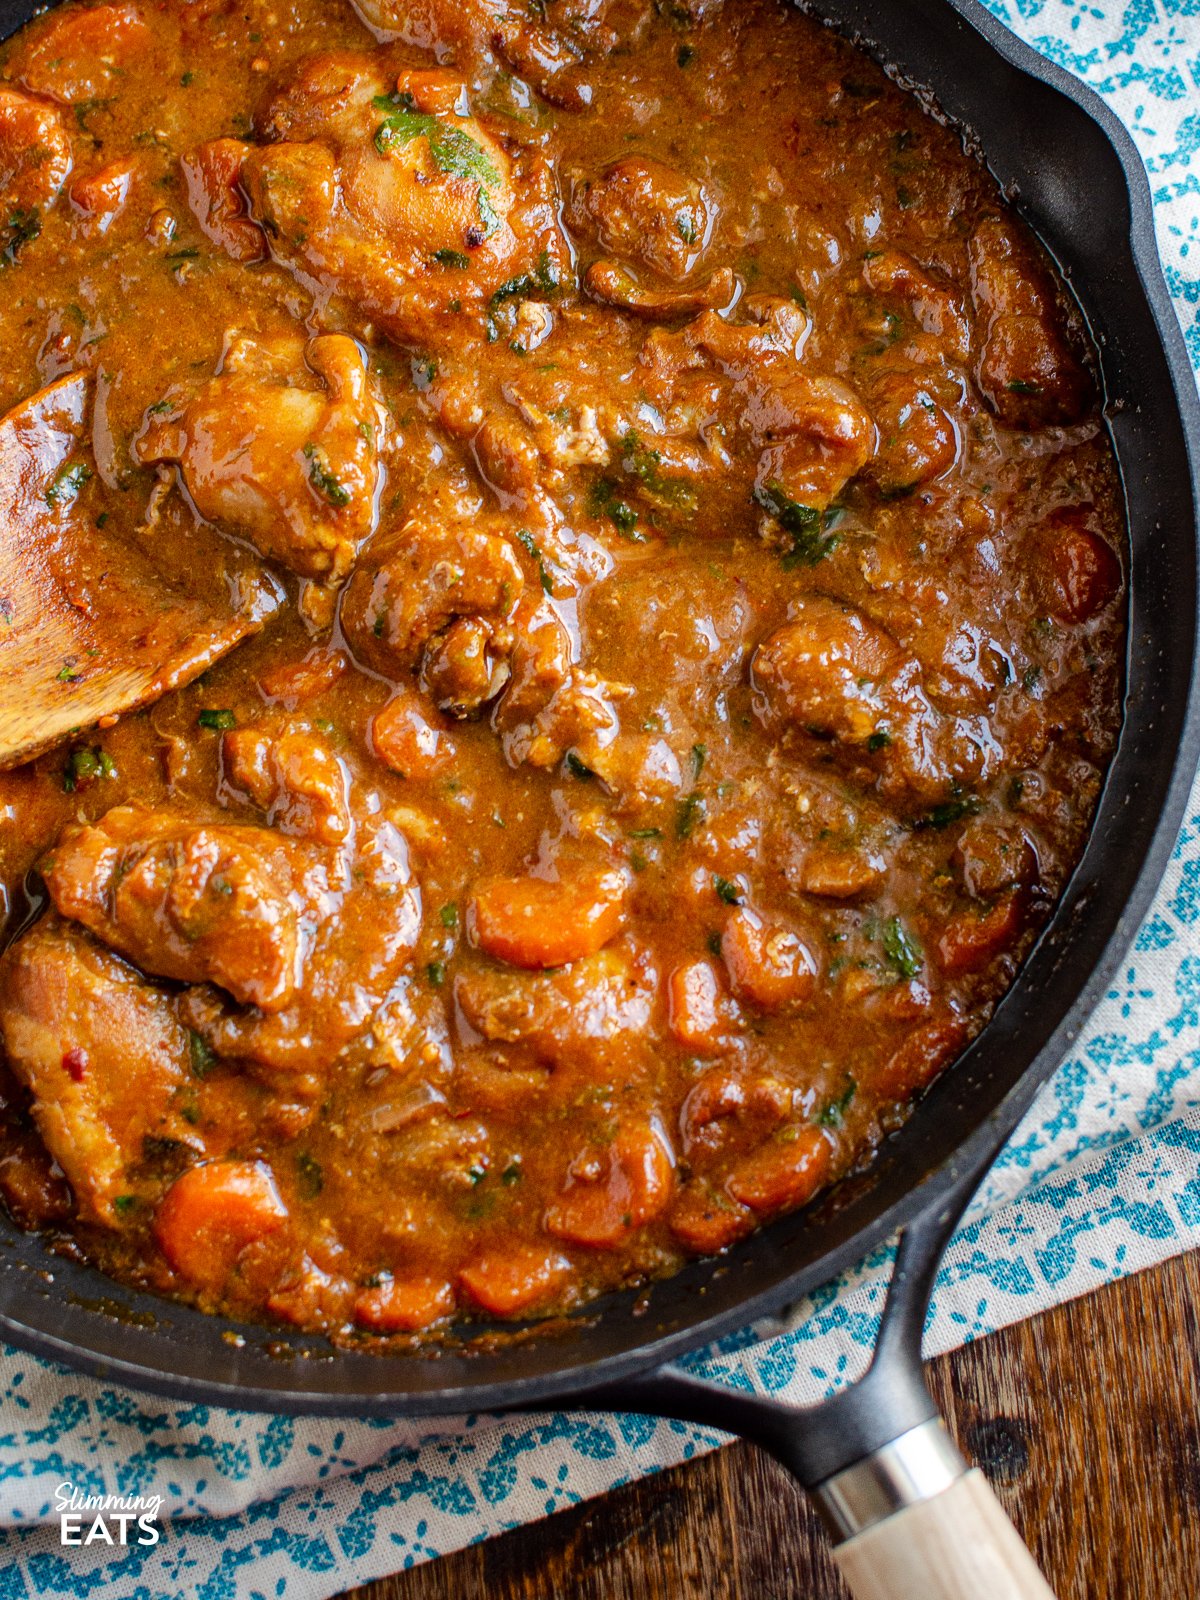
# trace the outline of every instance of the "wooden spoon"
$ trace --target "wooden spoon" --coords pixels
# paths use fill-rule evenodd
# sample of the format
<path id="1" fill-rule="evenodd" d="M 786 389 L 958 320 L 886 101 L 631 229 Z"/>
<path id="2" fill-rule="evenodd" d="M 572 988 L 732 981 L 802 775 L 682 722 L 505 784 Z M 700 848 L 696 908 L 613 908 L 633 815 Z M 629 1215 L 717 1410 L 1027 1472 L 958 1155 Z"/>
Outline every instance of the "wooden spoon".
<path id="1" fill-rule="evenodd" d="M 26 400 L 0 420 L 0 770 L 19 763 L 99 722 L 105 724 L 191 680 L 248 635 L 259 631 L 283 600 L 276 581 L 240 547 L 221 539 L 198 543 L 168 574 L 152 539 L 135 542 L 114 537 L 77 503 L 91 474 L 87 449 L 90 378 L 78 372 L 62 378 Z"/>

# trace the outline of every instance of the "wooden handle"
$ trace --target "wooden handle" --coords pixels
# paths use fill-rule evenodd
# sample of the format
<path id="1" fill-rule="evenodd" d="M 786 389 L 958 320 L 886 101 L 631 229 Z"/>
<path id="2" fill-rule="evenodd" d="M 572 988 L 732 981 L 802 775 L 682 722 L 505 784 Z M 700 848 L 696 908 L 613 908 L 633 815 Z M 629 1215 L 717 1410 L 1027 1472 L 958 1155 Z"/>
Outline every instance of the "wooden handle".
<path id="1" fill-rule="evenodd" d="M 835 1548 L 834 1557 L 856 1600 L 1055 1600 L 1051 1589 L 980 1471 L 973 1469 L 936 1496 L 904 1508 Z"/>

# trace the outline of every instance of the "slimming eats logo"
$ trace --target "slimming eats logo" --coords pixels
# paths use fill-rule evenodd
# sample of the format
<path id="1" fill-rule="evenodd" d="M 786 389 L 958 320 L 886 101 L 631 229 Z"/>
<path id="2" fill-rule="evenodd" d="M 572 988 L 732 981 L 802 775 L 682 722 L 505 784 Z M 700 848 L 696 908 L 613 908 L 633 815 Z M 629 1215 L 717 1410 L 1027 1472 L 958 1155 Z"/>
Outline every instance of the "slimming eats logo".
<path id="1" fill-rule="evenodd" d="M 67 1481 L 55 1489 L 54 1508 L 60 1516 L 60 1544 L 64 1546 L 86 1546 L 95 1544 L 152 1546 L 159 1542 L 162 1533 L 156 1523 L 162 1504 L 162 1496 L 86 1494 Z"/>

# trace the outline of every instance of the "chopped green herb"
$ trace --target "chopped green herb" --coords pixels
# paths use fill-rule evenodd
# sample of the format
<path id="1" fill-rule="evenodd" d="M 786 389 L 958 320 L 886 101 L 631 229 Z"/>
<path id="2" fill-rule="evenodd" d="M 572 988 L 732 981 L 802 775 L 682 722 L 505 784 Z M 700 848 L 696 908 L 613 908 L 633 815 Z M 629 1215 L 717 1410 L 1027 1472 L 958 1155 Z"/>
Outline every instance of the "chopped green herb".
<path id="1" fill-rule="evenodd" d="M 117 778 L 117 768 L 108 752 L 97 748 L 77 748 L 70 753 L 63 776 L 63 790 L 70 793 L 88 785 L 99 778 L 113 779 Z"/>
<path id="2" fill-rule="evenodd" d="M 789 288 L 789 294 L 792 301 L 802 309 L 807 311 L 808 307 L 808 300 L 803 290 L 794 285 Z"/>
<path id="3" fill-rule="evenodd" d="M 414 98 L 411 93 L 395 90 L 388 94 L 374 97 L 372 102 L 375 108 L 390 114 L 401 111 L 412 111 L 416 110 Z"/>
<path id="4" fill-rule="evenodd" d="M 553 297 L 562 289 L 562 282 L 555 264 L 547 251 L 542 250 L 535 270 L 509 279 L 493 292 L 489 301 L 489 310 L 493 311 L 506 301 L 540 296 Z"/>
<path id="5" fill-rule="evenodd" d="M 226 731 L 236 727 L 236 714 L 230 709 L 204 708 L 198 714 L 197 720 L 199 726 L 205 729 L 216 731 Z"/>
<path id="6" fill-rule="evenodd" d="M 478 184 L 477 203 L 484 238 L 489 237 L 499 225 L 499 218 L 487 192 L 500 187 L 501 175 L 482 146 L 462 129 L 444 123 L 434 116 L 411 109 L 411 96 L 409 103 L 391 111 L 376 131 L 374 143 L 380 154 L 386 156 L 420 138 L 426 138 L 431 158 L 440 171 L 448 176 Z M 376 97 L 375 105 L 379 106 L 381 97 Z M 383 104 L 392 105 L 389 96 Z"/>
<path id="7" fill-rule="evenodd" d="M 377 129 L 374 140 L 377 149 L 381 155 L 388 155 L 420 137 L 428 139 L 435 135 L 438 124 L 435 116 L 415 110 L 411 95 L 405 95 L 407 104 L 392 110 L 383 123 Z M 391 105 L 391 98 L 376 97 L 376 106 L 382 99 L 385 105 Z"/>
<path id="8" fill-rule="evenodd" d="M 677 65 L 681 68 L 687 68 L 691 63 L 695 56 L 695 49 L 690 45 L 684 44 L 679 47 L 676 57 Z"/>
<path id="9" fill-rule="evenodd" d="M 500 219 L 484 187 L 480 186 L 477 195 L 477 208 L 484 232 L 484 238 L 490 237 L 498 228 L 500 224 Z"/>
<path id="10" fill-rule="evenodd" d="M 584 780 L 595 779 L 596 773 L 582 759 L 574 749 L 568 749 L 564 759 L 564 764 L 568 772 L 577 779 Z"/>
<path id="11" fill-rule="evenodd" d="M 445 964 L 440 961 L 433 961 L 427 964 L 426 973 L 429 984 L 436 989 L 440 987 L 445 983 L 446 971 Z"/>
<path id="12" fill-rule="evenodd" d="M 334 508 L 340 508 L 349 504 L 351 497 L 350 493 L 332 472 L 324 454 L 313 442 L 304 446 L 303 454 L 309 465 L 309 482 Z"/>
<path id="13" fill-rule="evenodd" d="M 711 955 L 717 958 L 722 957 L 722 937 L 720 932 L 716 930 L 711 930 L 706 937 L 706 948 Z"/>
<path id="14" fill-rule="evenodd" d="M 298 1176 L 298 1188 L 301 1198 L 308 1200 L 314 1199 L 321 1193 L 324 1183 L 323 1171 L 320 1164 L 308 1152 L 299 1152 L 296 1157 L 296 1165 Z"/>
<path id="15" fill-rule="evenodd" d="M 470 258 L 462 252 L 451 249 L 441 249 L 435 252 L 433 259 L 440 265 L 458 270 L 464 270 L 470 267 Z"/>
<path id="16" fill-rule="evenodd" d="M 79 461 L 65 463 L 57 472 L 44 494 L 45 503 L 52 508 L 56 508 L 72 504 L 84 486 L 93 476 L 91 469 L 86 463 Z"/>
<path id="17" fill-rule="evenodd" d="M 692 746 L 691 755 L 694 779 L 698 780 L 704 768 L 707 756 L 707 747 L 701 743 L 697 743 Z"/>
<path id="18" fill-rule="evenodd" d="M 867 739 L 867 751 L 874 753 L 887 748 L 892 744 L 891 734 L 885 729 L 877 729 Z"/>
<path id="19" fill-rule="evenodd" d="M 754 500 L 775 519 L 792 540 L 791 548 L 784 557 L 784 565 L 815 565 L 830 554 L 837 547 L 838 535 L 827 533 L 831 514 L 800 503 L 790 497 L 778 480 L 771 480 L 765 485 L 755 485 Z"/>
<path id="20" fill-rule="evenodd" d="M 912 824 L 915 831 L 931 830 L 941 830 L 965 817 L 973 815 L 979 810 L 980 802 L 975 795 L 963 795 L 937 805 Z"/>
<path id="21" fill-rule="evenodd" d="M 649 496 L 663 506 L 692 510 L 696 504 L 696 492 L 694 486 L 684 478 L 663 474 L 661 452 L 644 444 L 636 432 L 628 430 L 621 441 L 621 465 L 624 472 L 639 479 Z"/>
<path id="22" fill-rule="evenodd" d="M 676 821 L 676 835 L 681 840 L 689 838 L 698 826 L 707 819 L 707 804 L 703 796 L 698 791 L 694 791 L 679 804 Z"/>
<path id="23" fill-rule="evenodd" d="M 542 589 L 548 595 L 553 594 L 552 583 L 546 568 L 545 560 L 530 531 L 524 527 L 515 531 L 515 537 L 530 557 L 536 561 Z"/>
<path id="24" fill-rule="evenodd" d="M 17 208 L 10 212 L 7 223 L 2 232 L 2 243 L 0 253 L 8 264 L 15 263 L 20 252 L 25 246 L 38 238 L 42 230 L 41 216 L 37 207 L 29 208 Z"/>
<path id="25" fill-rule="evenodd" d="M 846 1111 L 856 1095 L 857 1085 L 855 1079 L 849 1078 L 847 1087 L 841 1096 L 825 1102 L 818 1114 L 817 1121 L 820 1126 L 828 1128 L 836 1128 L 842 1124 Z"/>
<path id="26" fill-rule="evenodd" d="M 451 903 L 442 906 L 439 915 L 442 925 L 447 928 L 453 928 L 457 926 L 459 918 L 458 908 L 456 904 Z"/>
<path id="27" fill-rule="evenodd" d="M 920 948 L 909 934 L 899 916 L 893 915 L 885 923 L 882 935 L 884 952 L 889 962 L 903 979 L 912 979 L 922 970 L 922 954 Z"/>
<path id="28" fill-rule="evenodd" d="M 77 666 L 73 658 L 66 661 L 56 676 L 56 681 L 64 683 L 73 684 L 82 681 L 84 675 L 77 670 Z"/>
<path id="29" fill-rule="evenodd" d="M 501 1181 L 506 1185 L 510 1186 L 520 1181 L 523 1175 L 519 1162 L 514 1160 L 501 1172 Z"/>
<path id="30" fill-rule="evenodd" d="M 630 830 L 627 836 L 631 839 L 641 840 L 662 839 L 662 830 L 656 827 L 641 828 L 643 829 Z"/>
<path id="31" fill-rule="evenodd" d="M 137 1197 L 131 1194 L 122 1194 L 114 1197 L 113 1202 L 114 1210 L 120 1215 L 125 1215 L 135 1208 L 137 1201 Z"/>
<path id="32" fill-rule="evenodd" d="M 205 1079 L 216 1065 L 217 1057 L 204 1038 L 198 1032 L 189 1029 L 189 1061 L 192 1074 L 199 1079 Z"/>
<path id="33" fill-rule="evenodd" d="M 638 513 L 619 496 L 618 485 L 611 479 L 602 477 L 593 484 L 589 493 L 588 508 L 592 515 L 609 519 L 620 533 L 638 542 L 644 542 L 644 536 L 637 531 Z"/>
<path id="34" fill-rule="evenodd" d="M 719 898 L 726 904 L 736 906 L 741 904 L 741 894 L 737 885 L 731 881 L 719 875 L 714 874 L 713 879 L 714 888 Z"/>
<path id="35" fill-rule="evenodd" d="M 1009 381 L 1006 385 L 1007 391 L 1021 395 L 1036 396 L 1042 393 L 1040 386 L 1024 380 L 1017 379 Z"/>

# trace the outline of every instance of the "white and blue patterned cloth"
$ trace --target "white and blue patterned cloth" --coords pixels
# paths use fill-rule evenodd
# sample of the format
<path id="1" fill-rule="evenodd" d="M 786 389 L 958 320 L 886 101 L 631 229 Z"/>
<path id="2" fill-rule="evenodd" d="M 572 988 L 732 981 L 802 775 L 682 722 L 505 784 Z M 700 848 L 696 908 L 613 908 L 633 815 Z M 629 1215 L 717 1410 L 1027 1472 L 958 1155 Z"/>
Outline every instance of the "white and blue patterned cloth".
<path id="1" fill-rule="evenodd" d="M 518 1525 L 710 1448 L 718 1437 L 692 1426 L 637 1417 L 565 1416 L 467 1419 L 443 1435 L 423 1436 L 413 1423 L 294 1420 L 180 1405 L 109 1388 L 0 1346 L 0 1593 L 0 1600 L 92 1596 L 106 1589 L 147 1600 L 315 1600 Z M 1111 992 L 1010 1143 L 948 1253 L 936 1289 L 925 1349 L 938 1353 L 1200 1243 L 1200 785 L 1166 879 Z M 1149 168 L 1165 270 L 1195 365 L 1200 368 L 1200 0 L 988 0 L 992 10 L 1033 45 L 1096 88 L 1129 126 Z M 790 1333 L 760 1342 L 750 1333 L 696 1359 L 695 1368 L 718 1378 L 801 1401 L 816 1400 L 859 1370 L 872 1340 L 889 1268 L 885 1251 L 813 1296 Z M 167 1522 L 158 1545 L 62 1550 L 52 1497 L 64 1481 L 88 1493 L 162 1495 Z"/>

